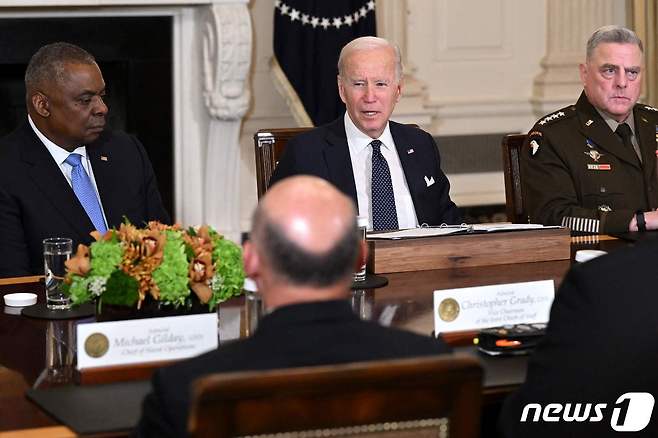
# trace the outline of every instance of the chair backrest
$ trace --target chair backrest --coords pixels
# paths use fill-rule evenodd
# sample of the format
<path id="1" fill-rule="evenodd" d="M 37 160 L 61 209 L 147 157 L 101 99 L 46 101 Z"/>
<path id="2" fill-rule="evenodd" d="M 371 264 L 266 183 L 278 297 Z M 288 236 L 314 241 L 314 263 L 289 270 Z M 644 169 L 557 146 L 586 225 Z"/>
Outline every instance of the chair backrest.
<path id="1" fill-rule="evenodd" d="M 437 426 L 445 432 L 446 424 L 451 438 L 478 437 L 482 390 L 482 369 L 475 357 L 445 355 L 431 357 L 367 362 L 255 372 L 222 373 L 203 377 L 194 383 L 188 430 L 195 437 L 225 437 L 285 433 L 289 436 L 341 436 L 345 436 L 388 429 L 395 423 L 398 430 L 422 429 Z M 322 435 L 330 428 L 334 435 Z M 434 430 L 434 436 L 443 436 Z M 412 431 L 411 436 L 421 436 Z"/>
<path id="2" fill-rule="evenodd" d="M 267 190 L 270 178 L 284 150 L 287 143 L 291 138 L 313 128 L 307 127 L 300 128 L 260 129 L 254 136 L 257 180 L 258 198 L 260 199 Z"/>
<path id="3" fill-rule="evenodd" d="M 502 149 L 505 185 L 506 205 L 506 212 L 508 221 L 515 223 L 529 223 L 529 217 L 525 209 L 522 186 L 522 178 L 520 164 L 520 154 L 526 138 L 526 134 L 511 134 L 503 137 L 502 144 Z"/>

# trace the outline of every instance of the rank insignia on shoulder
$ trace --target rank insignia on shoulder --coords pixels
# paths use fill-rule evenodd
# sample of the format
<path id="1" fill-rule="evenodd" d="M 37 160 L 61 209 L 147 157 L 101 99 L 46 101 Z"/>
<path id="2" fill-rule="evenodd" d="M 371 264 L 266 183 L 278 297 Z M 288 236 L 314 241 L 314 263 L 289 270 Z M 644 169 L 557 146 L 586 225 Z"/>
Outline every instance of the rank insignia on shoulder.
<path id="1" fill-rule="evenodd" d="M 558 112 L 548 115 L 538 122 L 542 126 L 551 121 L 559 119 L 561 117 L 565 116 L 565 113 L 562 111 L 558 111 Z"/>

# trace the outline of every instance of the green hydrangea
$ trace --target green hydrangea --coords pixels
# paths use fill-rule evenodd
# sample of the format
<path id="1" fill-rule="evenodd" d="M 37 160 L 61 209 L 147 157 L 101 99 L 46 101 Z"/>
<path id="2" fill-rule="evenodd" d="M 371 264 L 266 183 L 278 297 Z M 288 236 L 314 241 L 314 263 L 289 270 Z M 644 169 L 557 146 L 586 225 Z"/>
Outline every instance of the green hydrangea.
<path id="1" fill-rule="evenodd" d="M 138 290 L 138 282 L 123 271 L 119 270 L 115 270 L 109 277 L 106 284 L 106 289 L 101 298 L 103 303 L 106 304 L 131 307 L 135 306 L 139 297 Z"/>
<path id="2" fill-rule="evenodd" d="M 153 280 L 160 290 L 160 299 L 163 303 L 170 304 L 177 306 L 183 305 L 190 293 L 188 283 L 188 262 L 185 249 L 185 245 L 180 232 L 167 230 L 167 241 L 164 248 L 164 255 L 163 260 L 159 267 L 154 270 L 152 276 Z"/>
<path id="3" fill-rule="evenodd" d="M 113 273 L 120 264 L 123 254 L 123 249 L 120 243 L 114 239 L 109 241 L 99 241 L 92 243 L 90 247 L 91 255 L 91 268 L 90 275 L 108 277 Z"/>
<path id="4" fill-rule="evenodd" d="M 211 229 L 211 234 L 214 244 L 212 259 L 215 265 L 216 270 L 211 285 L 213 293 L 209 303 L 210 309 L 214 309 L 218 304 L 233 297 L 241 294 L 245 276 L 242 261 L 242 252 L 241 247 L 229 240 L 221 237 Z"/>
<path id="5" fill-rule="evenodd" d="M 69 288 L 67 292 L 69 296 L 73 305 L 77 306 L 91 301 L 92 297 L 88 290 L 89 277 L 72 276 L 72 283 L 66 286 Z"/>

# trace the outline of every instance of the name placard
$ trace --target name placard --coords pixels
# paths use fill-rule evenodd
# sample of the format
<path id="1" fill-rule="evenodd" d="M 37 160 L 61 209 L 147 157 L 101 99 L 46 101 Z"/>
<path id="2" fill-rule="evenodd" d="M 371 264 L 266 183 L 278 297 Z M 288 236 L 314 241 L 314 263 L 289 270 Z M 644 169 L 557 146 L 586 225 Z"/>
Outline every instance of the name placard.
<path id="1" fill-rule="evenodd" d="M 191 357 L 218 348 L 218 323 L 217 312 L 211 313 L 181 316 L 81 324 L 77 325 L 77 368 L 83 369 L 96 367 L 181 359 Z"/>
<path id="2" fill-rule="evenodd" d="M 511 324 L 530 323 L 544 323 L 548 321 L 555 290 L 553 280 L 538 281 L 453 289 L 434 291 L 434 311 L 435 333 L 472 330 Z"/>

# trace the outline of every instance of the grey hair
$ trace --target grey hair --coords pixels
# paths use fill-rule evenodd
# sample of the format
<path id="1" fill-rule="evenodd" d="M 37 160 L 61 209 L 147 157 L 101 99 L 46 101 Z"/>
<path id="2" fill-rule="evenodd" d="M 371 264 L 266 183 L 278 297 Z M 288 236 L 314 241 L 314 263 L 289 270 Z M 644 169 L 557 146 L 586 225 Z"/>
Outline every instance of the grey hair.
<path id="1" fill-rule="evenodd" d="M 609 25 L 601 27 L 594 32 L 587 42 L 586 51 L 586 58 L 587 60 L 591 59 L 594 51 L 599 44 L 604 43 L 609 43 L 630 44 L 637 45 L 643 54 L 643 44 L 640 38 L 631 30 L 619 25 Z"/>
<path id="2" fill-rule="evenodd" d="M 366 36 L 354 39 L 345 45 L 341 50 L 338 61 L 338 73 L 341 78 L 344 74 L 345 64 L 345 59 L 353 52 L 364 50 L 389 47 L 393 49 L 395 54 L 395 67 L 396 81 L 398 82 L 402 79 L 403 69 L 401 54 L 399 47 L 385 39 L 371 36 Z"/>
<path id="3" fill-rule="evenodd" d="M 64 68 L 65 64 L 95 64 L 95 57 L 85 50 L 73 44 L 62 42 L 56 42 L 41 47 L 31 58 L 27 67 L 25 75 L 25 84 L 28 94 L 35 91 L 49 81 L 55 81 L 60 82 L 64 80 Z"/>

